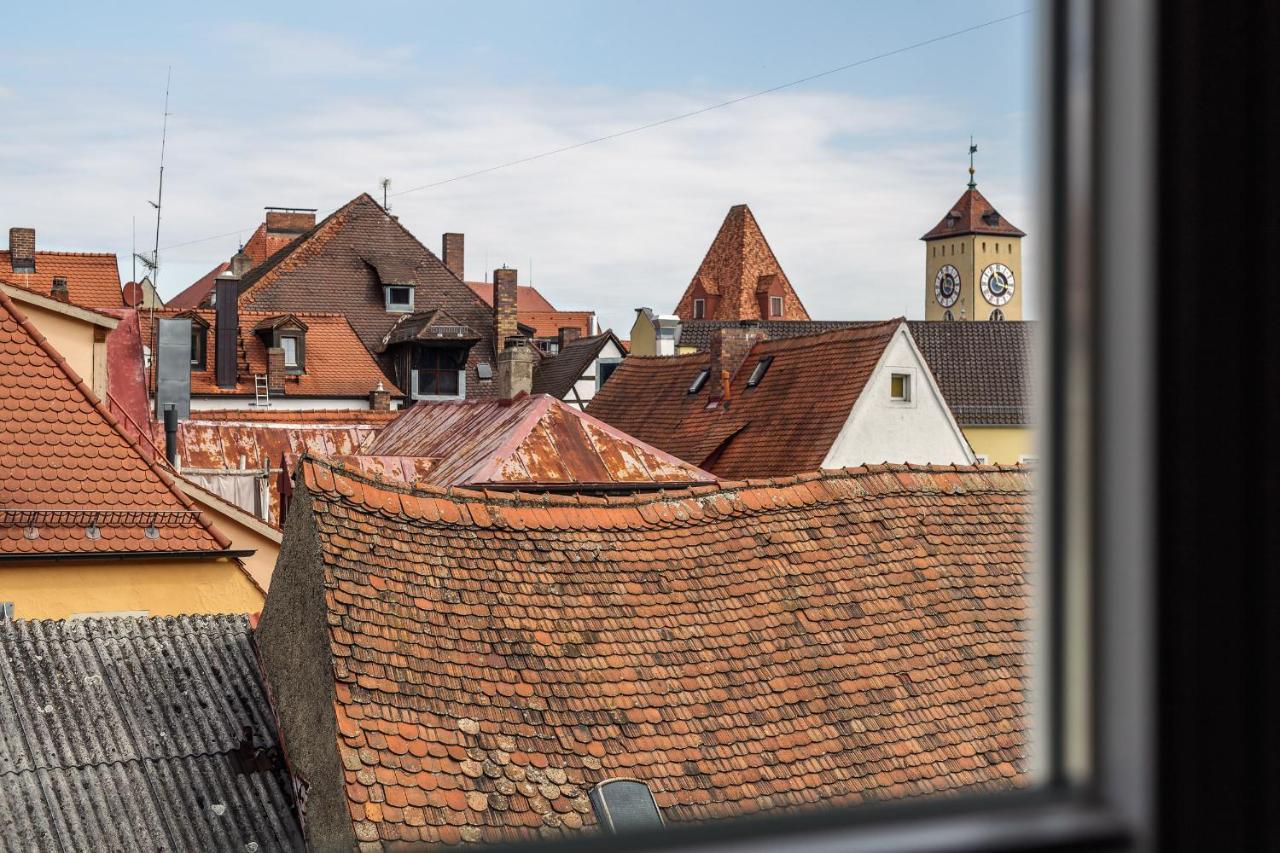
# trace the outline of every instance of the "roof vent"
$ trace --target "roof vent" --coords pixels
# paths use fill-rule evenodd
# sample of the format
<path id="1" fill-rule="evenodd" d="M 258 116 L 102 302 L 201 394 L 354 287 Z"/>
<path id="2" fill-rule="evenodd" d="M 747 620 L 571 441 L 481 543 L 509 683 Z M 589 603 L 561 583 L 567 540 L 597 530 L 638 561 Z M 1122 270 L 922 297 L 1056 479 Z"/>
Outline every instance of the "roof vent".
<path id="1" fill-rule="evenodd" d="M 599 783 L 589 791 L 589 797 L 599 823 L 606 831 L 613 834 L 662 828 L 664 823 L 661 813 L 647 784 L 636 779 L 610 779 Z"/>

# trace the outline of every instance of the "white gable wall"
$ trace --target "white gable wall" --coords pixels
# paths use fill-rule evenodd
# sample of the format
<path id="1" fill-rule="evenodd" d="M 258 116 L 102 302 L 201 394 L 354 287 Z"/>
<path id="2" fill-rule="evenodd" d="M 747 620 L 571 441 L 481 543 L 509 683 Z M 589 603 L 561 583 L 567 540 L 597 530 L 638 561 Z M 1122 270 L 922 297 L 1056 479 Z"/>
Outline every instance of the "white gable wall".
<path id="1" fill-rule="evenodd" d="M 903 323 L 890 341 L 823 463 L 823 468 L 838 468 L 880 463 L 949 464 L 973 464 L 974 455 L 960 428 L 956 423 L 905 324 Z M 894 373 L 910 376 L 911 398 L 905 402 L 892 399 L 891 390 L 892 377 Z"/>
<path id="2" fill-rule="evenodd" d="M 565 402 L 581 410 L 585 408 L 586 404 L 593 398 L 598 389 L 597 384 L 597 378 L 601 361 L 619 362 L 627 355 L 610 339 L 602 348 L 596 359 L 591 362 L 564 398 Z"/>

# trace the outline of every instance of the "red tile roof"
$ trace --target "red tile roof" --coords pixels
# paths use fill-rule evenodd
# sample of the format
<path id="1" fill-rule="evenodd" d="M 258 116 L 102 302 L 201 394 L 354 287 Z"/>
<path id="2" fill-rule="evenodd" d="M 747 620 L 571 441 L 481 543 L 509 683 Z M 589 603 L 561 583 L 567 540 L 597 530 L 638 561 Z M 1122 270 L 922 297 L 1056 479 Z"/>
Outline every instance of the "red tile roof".
<path id="1" fill-rule="evenodd" d="M 804 337 L 757 342 L 731 379 L 730 406 L 710 406 L 713 382 L 708 380 L 697 394 L 687 392 L 699 372 L 710 367 L 711 356 L 704 352 L 672 357 L 627 357 L 587 406 L 589 413 L 625 432 L 725 478 L 784 476 L 819 469 L 890 340 L 903 323 L 900 319 Z M 756 365 L 767 355 L 774 358 L 759 386 L 749 389 L 746 385 Z"/>
<path id="2" fill-rule="evenodd" d="M 230 269 L 230 263 L 224 262 L 219 264 L 191 285 L 165 302 L 165 307 L 175 309 L 196 308 L 205 303 L 215 284 L 218 276 Z"/>
<path id="3" fill-rule="evenodd" d="M 975 187 L 966 190 L 939 223 L 920 239 L 926 240 L 970 234 L 990 234 L 1022 237 L 1026 235 L 1001 216 L 984 196 Z"/>
<path id="4" fill-rule="evenodd" d="M 403 396 L 401 392 L 382 371 L 373 357 L 358 338 L 345 317 L 338 314 L 293 313 L 306 327 L 304 350 L 305 373 L 286 375 L 284 397 L 365 397 L 380 383 L 395 396 Z M 181 310 L 167 309 L 155 312 L 155 317 L 192 316 L 201 318 L 207 326 L 205 368 L 192 368 L 191 389 L 193 395 L 217 396 L 224 395 L 255 396 L 254 376 L 267 373 L 267 345 L 254 328 L 267 320 L 284 316 L 279 312 L 239 311 L 239 341 L 237 359 L 237 386 L 226 390 L 217 385 L 215 373 L 215 311 L 211 309 Z M 148 325 L 150 312 L 141 312 L 144 334 L 154 350 L 154 336 Z M 149 380 L 154 384 L 154 370 Z"/>
<path id="5" fill-rule="evenodd" d="M 677 823 L 939 793 L 1014 788 L 1027 782 L 1026 675 L 1031 479 L 1023 469 L 885 466 L 629 498 L 516 498 L 459 490 L 403 489 L 304 460 L 305 494 L 290 511 L 307 513 L 289 532 L 306 558 L 280 562 L 255 639 L 280 708 L 299 700 L 297 636 L 322 638 L 336 721 L 334 756 L 289 755 L 311 785 L 323 784 L 319 767 L 340 766 L 346 792 L 328 789 L 311 801 L 335 803 L 308 826 L 347 820 L 358 841 L 493 842 L 573 834 L 596 823 L 586 791 L 608 777 L 636 777 L 650 786 L 667 823 Z M 292 721 L 317 719 L 317 708 L 283 716 L 283 743 L 293 743 Z"/>
<path id="6" fill-rule="evenodd" d="M 160 463 L 144 455 L 136 441 L 125 434 L 89 388 L 7 295 L 0 291 L 0 522 L 0 554 L 41 556 L 151 552 L 206 552 L 226 550 L 231 542 L 205 519 L 178 489 Z M 27 538 L 27 512 L 44 511 L 30 518 L 38 532 L 37 538 Z M 85 530 L 96 517 L 101 536 L 91 540 Z M 145 529 L 154 524 L 159 533 L 153 538 L 146 536 Z"/>
<path id="7" fill-rule="evenodd" d="M 517 285 L 517 311 L 522 314 L 527 311 L 546 312 L 553 312 L 557 310 L 538 290 L 531 285 Z M 489 282 L 466 282 L 467 286 L 488 305 L 493 306 L 493 284 Z"/>
<path id="8" fill-rule="evenodd" d="M 12 272 L 10 251 L 4 249 L 0 254 L 0 274 L 6 281 L 46 296 L 50 295 L 54 277 L 66 278 L 71 303 L 90 308 L 124 308 L 124 304 L 116 257 L 114 253 L 83 253 L 36 251 L 35 256 L 35 273 Z"/>
<path id="9" fill-rule="evenodd" d="M 761 316 L 758 290 L 766 277 L 773 276 L 772 283 L 781 288 L 780 293 L 784 299 L 783 320 L 808 320 L 809 315 L 792 287 L 752 213 L 746 205 L 736 205 L 730 209 L 707 253 L 673 313 L 685 320 L 694 319 L 694 292 L 699 289 L 717 298 L 714 310 L 708 305 L 705 319 L 728 320 L 755 320 L 768 319 Z"/>
<path id="10" fill-rule="evenodd" d="M 505 404 L 497 401 L 417 403 L 381 432 L 364 453 L 370 458 L 346 460 L 348 464 L 406 482 L 533 489 L 608 490 L 686 486 L 715 481 L 713 476 L 642 442 L 548 395 L 527 395 Z"/>

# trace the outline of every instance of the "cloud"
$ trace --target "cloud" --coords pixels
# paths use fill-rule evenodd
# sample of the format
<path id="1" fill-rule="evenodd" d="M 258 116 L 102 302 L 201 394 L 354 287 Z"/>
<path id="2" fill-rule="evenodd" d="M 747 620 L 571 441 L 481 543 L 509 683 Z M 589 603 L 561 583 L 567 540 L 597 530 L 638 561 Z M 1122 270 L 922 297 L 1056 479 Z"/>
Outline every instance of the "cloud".
<path id="1" fill-rule="evenodd" d="M 239 52 L 239 61 L 251 64 L 256 71 L 273 79 L 293 77 L 320 77 L 343 78 L 389 74 L 403 69 L 412 60 L 413 50 L 405 45 L 382 45 L 366 48 L 323 33 L 247 22 L 239 22 L 225 25 L 219 34 L 220 40 Z"/>
<path id="2" fill-rule="evenodd" d="M 748 202 L 812 316 L 833 320 L 924 314 L 924 250 L 917 238 L 938 221 L 965 186 L 963 154 L 938 142 L 940 125 L 964 139 L 963 119 L 924 99 L 870 97 L 796 90 L 738 104 L 703 116 L 392 199 L 393 212 L 427 245 L 437 249 L 442 231 L 466 232 L 468 278 L 505 263 L 518 268 L 561 308 L 597 308 L 604 322 L 625 335 L 639 305 L 666 311 L 674 307 L 731 204 Z M 187 106 L 171 119 L 162 246 L 236 230 L 246 240 L 266 205 L 319 207 L 321 215 L 390 176 L 394 193 L 697 108 L 735 93 L 619 92 L 597 87 L 407 86 L 390 93 L 276 99 L 269 108 L 201 114 Z M 127 277 L 131 215 L 136 213 L 143 246 L 150 247 L 158 129 L 152 112 L 104 102 L 72 113 L 49 103 L 18 132 L 0 129 L 0 158 L 21 165 L 4 178 L 4 207 L 17 224 L 37 225 L 44 245 L 119 251 Z M 987 193 L 1004 214 L 1035 236 L 1019 162 L 1014 159 L 1020 139 L 985 145 Z M 171 295 L 235 251 L 236 235 L 162 252 L 161 291 Z M 344 59 L 374 72 L 377 60 Z"/>

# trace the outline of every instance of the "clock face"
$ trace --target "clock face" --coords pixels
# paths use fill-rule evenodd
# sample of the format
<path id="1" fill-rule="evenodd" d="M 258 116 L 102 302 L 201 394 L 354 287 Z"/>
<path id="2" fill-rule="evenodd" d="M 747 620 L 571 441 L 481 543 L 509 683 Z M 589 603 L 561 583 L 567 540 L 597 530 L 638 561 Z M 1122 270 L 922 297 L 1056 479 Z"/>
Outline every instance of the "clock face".
<path id="1" fill-rule="evenodd" d="M 960 296 L 960 274 L 954 266 L 944 265 L 936 272 L 934 286 L 935 299 L 939 305 L 945 308 L 954 305 Z"/>
<path id="2" fill-rule="evenodd" d="M 1005 305 L 1012 299 L 1015 288 L 1015 282 L 1013 273 L 1006 265 L 996 263 L 990 265 L 983 270 L 980 280 L 980 287 L 983 297 L 991 304 L 997 306 Z"/>

